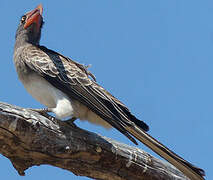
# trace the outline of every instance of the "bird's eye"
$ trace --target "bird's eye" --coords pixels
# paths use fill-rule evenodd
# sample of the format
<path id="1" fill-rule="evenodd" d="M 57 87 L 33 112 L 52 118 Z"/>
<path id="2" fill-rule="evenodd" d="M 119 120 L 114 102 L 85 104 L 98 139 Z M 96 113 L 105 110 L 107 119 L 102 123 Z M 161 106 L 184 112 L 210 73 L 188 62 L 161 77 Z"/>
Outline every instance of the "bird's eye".
<path id="1" fill-rule="evenodd" d="M 43 27 L 44 23 L 43 19 L 41 23 L 41 29 Z"/>
<path id="2" fill-rule="evenodd" d="M 26 15 L 23 15 L 21 18 L 21 23 L 24 23 L 26 19 Z"/>

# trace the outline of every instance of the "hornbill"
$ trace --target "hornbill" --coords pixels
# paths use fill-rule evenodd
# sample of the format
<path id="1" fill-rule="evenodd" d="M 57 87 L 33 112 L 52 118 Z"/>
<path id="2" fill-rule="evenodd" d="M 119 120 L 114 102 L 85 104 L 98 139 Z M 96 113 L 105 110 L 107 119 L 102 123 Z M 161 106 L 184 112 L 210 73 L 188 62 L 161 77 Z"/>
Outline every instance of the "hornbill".
<path id="1" fill-rule="evenodd" d="M 69 117 L 73 120 L 77 118 L 81 120 L 87 120 L 93 123 L 101 125 L 106 128 L 114 127 L 128 138 L 135 144 L 137 143 L 134 137 L 150 148 L 159 155 L 168 161 L 181 171 L 188 177 L 193 180 L 203 180 L 205 175 L 203 170 L 194 166 L 170 150 L 147 133 L 146 132 L 149 128 L 147 124 L 142 121 L 137 119 L 123 103 L 113 96 L 96 82 L 94 75 L 90 72 L 89 72 L 87 67 L 74 61 L 67 57 L 45 47 L 39 44 L 43 22 L 42 13 L 43 9 L 41 4 L 33 10 L 22 16 L 16 32 L 14 52 L 14 62 L 18 76 L 26 89 L 34 98 L 47 107 L 39 112 L 54 112 L 57 118 L 62 119 Z"/>

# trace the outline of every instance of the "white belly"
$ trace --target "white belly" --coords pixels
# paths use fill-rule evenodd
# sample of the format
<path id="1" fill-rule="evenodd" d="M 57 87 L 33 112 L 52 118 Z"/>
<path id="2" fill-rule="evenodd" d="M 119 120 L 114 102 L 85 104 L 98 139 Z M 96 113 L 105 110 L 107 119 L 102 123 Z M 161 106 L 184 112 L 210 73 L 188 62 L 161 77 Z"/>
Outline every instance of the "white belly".
<path id="1" fill-rule="evenodd" d="M 45 80 L 42 78 L 35 75 L 31 75 L 28 79 L 27 82 L 24 83 L 24 86 L 29 93 L 38 101 L 42 104 L 50 108 L 52 108 L 56 107 L 55 94 L 57 95 L 57 93 L 55 93 L 55 91 L 54 87 Z"/>
<path id="2" fill-rule="evenodd" d="M 62 119 L 63 118 L 69 117 L 73 115 L 73 110 L 72 106 L 71 101 L 67 95 L 53 86 L 49 83 L 43 78 L 42 77 L 35 74 L 32 74 L 23 80 L 20 80 L 23 82 L 24 86 L 29 93 L 38 101 L 42 104 L 49 108 L 51 108 L 58 118 Z"/>
<path id="3" fill-rule="evenodd" d="M 53 113 L 55 113 L 57 118 L 61 119 L 69 117 L 75 117 L 80 119 L 81 120 L 86 120 L 92 123 L 100 125 L 106 128 L 110 128 L 111 126 L 105 121 L 97 115 L 90 110 L 84 105 L 78 101 L 74 100 L 70 101 L 72 100 L 65 94 L 64 93 L 53 86 L 43 78 L 42 77 L 35 74 L 31 74 L 31 75 L 24 79 L 21 79 L 22 82 L 27 91 L 39 102 L 47 107 L 52 109 Z"/>

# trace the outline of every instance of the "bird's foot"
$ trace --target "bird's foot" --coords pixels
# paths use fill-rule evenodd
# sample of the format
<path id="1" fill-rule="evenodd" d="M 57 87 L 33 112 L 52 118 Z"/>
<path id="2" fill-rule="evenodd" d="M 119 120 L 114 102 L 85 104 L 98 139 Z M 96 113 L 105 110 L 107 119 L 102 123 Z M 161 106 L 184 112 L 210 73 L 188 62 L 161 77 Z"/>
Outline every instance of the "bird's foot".
<path id="1" fill-rule="evenodd" d="M 50 108 L 46 108 L 36 109 L 32 108 L 28 108 L 26 109 L 30 110 L 40 113 L 45 113 L 52 112 Z"/>
<path id="2" fill-rule="evenodd" d="M 43 108 L 39 109 L 27 108 L 29 110 L 37 112 L 43 116 L 44 116 L 49 119 L 52 120 L 53 120 L 55 119 L 56 118 L 48 114 L 48 112 L 52 112 L 51 108 Z"/>
<path id="3" fill-rule="evenodd" d="M 74 122 L 77 118 L 75 117 L 73 117 L 65 121 L 68 125 L 69 125 L 76 128 L 77 127 Z"/>

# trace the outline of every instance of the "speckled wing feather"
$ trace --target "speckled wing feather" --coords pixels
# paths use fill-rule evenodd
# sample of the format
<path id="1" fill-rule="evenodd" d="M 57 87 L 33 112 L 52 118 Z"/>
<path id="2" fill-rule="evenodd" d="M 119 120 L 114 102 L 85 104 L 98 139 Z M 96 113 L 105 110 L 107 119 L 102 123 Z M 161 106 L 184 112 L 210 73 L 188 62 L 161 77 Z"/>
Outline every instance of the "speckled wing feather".
<path id="1" fill-rule="evenodd" d="M 137 124 L 146 130 L 148 130 L 148 126 L 144 123 L 136 119 L 130 112 L 126 106 L 114 97 L 108 92 L 103 88 L 95 82 L 94 76 L 88 71 L 86 67 L 80 64 L 75 62 L 68 58 L 60 54 L 46 48 L 42 46 L 38 47 L 34 46 L 30 46 L 23 50 L 22 56 L 25 61 L 26 65 L 38 73 L 54 86 L 59 89 L 66 94 L 72 99 L 75 99 L 87 106 L 87 107 L 125 135 L 132 141 L 136 144 L 138 143 L 131 137 L 126 129 L 127 126 L 134 126 L 134 123 Z"/>

